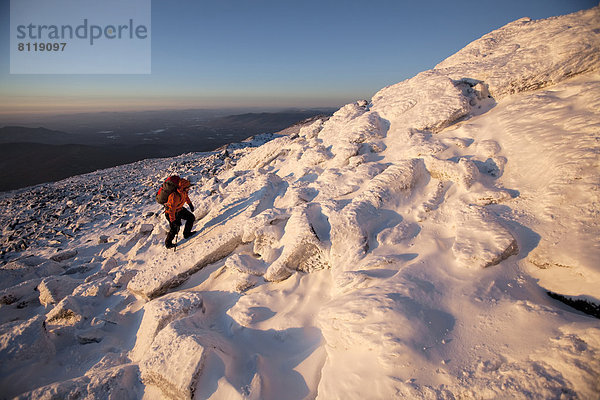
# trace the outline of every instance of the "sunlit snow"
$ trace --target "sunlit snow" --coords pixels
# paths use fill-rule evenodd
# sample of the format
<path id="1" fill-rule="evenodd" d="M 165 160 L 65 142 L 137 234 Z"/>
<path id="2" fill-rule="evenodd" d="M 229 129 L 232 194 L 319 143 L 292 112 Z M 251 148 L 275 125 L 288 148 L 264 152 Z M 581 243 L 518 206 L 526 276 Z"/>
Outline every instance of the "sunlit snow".
<path id="1" fill-rule="evenodd" d="M 262 136 L 224 152 L 189 154 L 167 160 L 150 160 L 0 195 L 5 263 L 0 270 L 0 384 L 3 396 L 23 398 L 202 399 L 318 399 L 596 398 L 600 392 L 600 321 L 547 296 L 547 291 L 600 304 L 600 140 L 600 8 L 540 21 L 521 19 L 482 37 L 429 71 L 379 91 L 371 100 L 345 105 L 331 117 L 309 122 L 295 133 Z M 174 172 L 196 183 L 191 192 L 199 234 L 170 251 L 162 246 L 168 226 L 153 196 L 162 180 Z"/>

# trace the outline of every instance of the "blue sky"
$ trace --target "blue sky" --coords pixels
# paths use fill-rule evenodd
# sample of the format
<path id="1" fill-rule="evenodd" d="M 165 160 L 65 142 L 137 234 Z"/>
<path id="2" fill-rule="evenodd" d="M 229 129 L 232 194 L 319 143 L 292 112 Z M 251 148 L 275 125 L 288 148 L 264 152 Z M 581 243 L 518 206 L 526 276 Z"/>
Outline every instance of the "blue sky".
<path id="1" fill-rule="evenodd" d="M 404 1 L 396 0 L 346 1 L 196 0 L 152 0 L 152 74 L 146 75 L 9 75 L 9 0 L 0 0 L 0 89 L 0 114 L 14 114 L 28 112 L 62 113 L 80 111 L 181 108 L 256 107 L 309 107 L 338 106 L 360 98 L 369 98 L 382 87 L 407 79 L 421 71 L 429 69 L 473 40 L 520 17 L 542 18 L 569 13 L 598 5 L 597 1 L 584 0 Z"/>

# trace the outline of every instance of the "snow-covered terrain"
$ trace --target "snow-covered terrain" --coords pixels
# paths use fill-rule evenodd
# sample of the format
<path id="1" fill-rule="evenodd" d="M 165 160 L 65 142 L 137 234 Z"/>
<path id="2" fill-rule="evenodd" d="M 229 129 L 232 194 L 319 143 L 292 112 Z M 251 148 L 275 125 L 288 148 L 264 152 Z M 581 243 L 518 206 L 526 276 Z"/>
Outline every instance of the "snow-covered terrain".
<path id="1" fill-rule="evenodd" d="M 483 37 L 429 71 L 379 91 L 371 100 L 345 105 L 330 118 L 312 121 L 296 132 L 260 138 L 215 154 L 190 154 L 169 160 L 151 160 L 1 195 L 5 263 L 0 271 L 0 395 L 7 398 L 214 399 L 384 399 L 393 398 L 444 399 L 475 398 L 598 399 L 600 391 L 600 320 L 549 297 L 547 291 L 600 305 L 600 8 L 540 21 L 521 19 Z M 199 234 L 170 251 L 162 246 L 168 227 L 153 196 L 162 180 L 174 172 L 197 183 L 191 191 Z"/>

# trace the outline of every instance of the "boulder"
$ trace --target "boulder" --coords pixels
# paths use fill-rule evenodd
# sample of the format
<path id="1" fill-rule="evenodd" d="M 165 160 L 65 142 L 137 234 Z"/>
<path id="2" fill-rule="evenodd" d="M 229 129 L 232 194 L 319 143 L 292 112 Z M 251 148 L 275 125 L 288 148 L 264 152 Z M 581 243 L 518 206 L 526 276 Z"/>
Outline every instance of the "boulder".
<path id="1" fill-rule="evenodd" d="M 106 370 L 93 370 L 80 377 L 65 381 L 54 383 L 34 390 L 16 397 L 17 400 L 36 399 L 104 399 L 108 400 L 137 399 L 142 398 L 143 390 L 139 382 L 139 371 L 136 365 L 124 365 Z"/>
<path id="2" fill-rule="evenodd" d="M 167 325 L 155 338 L 152 345 L 139 365 L 143 382 L 148 385 L 153 385 L 159 388 L 165 397 L 171 399 L 192 399 L 193 392 L 204 364 L 206 354 L 205 347 L 201 344 L 202 330 L 192 324 L 184 323 L 180 320 Z"/>
<path id="3" fill-rule="evenodd" d="M 456 235 L 452 250 L 460 265 L 469 268 L 483 268 L 496 265 L 512 255 L 518 254 L 519 250 L 516 240 L 509 231 L 500 224 L 497 219 L 483 207 L 472 205 L 467 205 L 456 215 Z"/>
<path id="4" fill-rule="evenodd" d="M 137 336 L 136 344 L 130 354 L 131 359 L 138 362 L 147 352 L 157 334 L 167 325 L 171 322 L 185 317 L 199 310 L 205 311 L 203 299 L 199 293 L 189 292 L 179 292 L 166 295 L 149 302 L 144 307 L 144 315 Z"/>
<path id="5" fill-rule="evenodd" d="M 43 279 L 37 287 L 39 294 L 39 300 L 42 305 L 47 306 L 51 304 L 56 304 L 62 300 L 66 296 L 71 294 L 76 287 L 81 283 L 81 281 L 65 276 L 51 276 Z"/>
<path id="6" fill-rule="evenodd" d="M 93 312 L 92 306 L 83 301 L 79 298 L 75 296 L 68 296 L 63 299 L 50 311 L 46 315 L 47 324 L 63 326 L 73 326 L 78 325 L 83 321 L 91 317 Z"/>
<path id="7" fill-rule="evenodd" d="M 48 276 L 61 274 L 65 271 L 63 265 L 55 261 L 42 259 L 38 257 L 29 257 L 10 262 L 0 268 L 0 289 L 5 289 L 19 284 L 25 281 L 37 278 L 42 278 Z"/>
<path id="8" fill-rule="evenodd" d="M 77 250 L 72 249 L 74 250 L 67 250 L 56 254 L 51 257 L 51 260 L 58 262 L 62 262 L 70 259 L 75 257 L 78 253 Z"/>
<path id="9" fill-rule="evenodd" d="M 0 291 L 0 305 L 9 305 L 14 303 L 26 297 L 27 301 L 34 297 L 38 297 L 38 296 L 35 290 L 42 280 L 39 278 L 35 278 L 21 283 L 6 289 Z"/>
<path id="10" fill-rule="evenodd" d="M 45 319 L 43 315 L 38 315 L 26 321 L 16 321 L 7 323 L 0 326 L 0 359 L 3 361 L 0 364 L 0 371 L 9 371 L 15 368 L 19 364 L 25 361 L 42 359 L 51 356 L 54 352 L 54 346 L 50 340 L 45 325 Z"/>

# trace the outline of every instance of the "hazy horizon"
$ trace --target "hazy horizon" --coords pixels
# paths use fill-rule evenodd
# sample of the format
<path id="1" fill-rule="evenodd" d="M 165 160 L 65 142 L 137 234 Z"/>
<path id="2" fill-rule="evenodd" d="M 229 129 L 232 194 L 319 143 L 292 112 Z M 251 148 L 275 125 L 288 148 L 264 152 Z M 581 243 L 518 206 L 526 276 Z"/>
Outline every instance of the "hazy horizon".
<path id="1" fill-rule="evenodd" d="M 79 111 L 74 111 L 62 110 L 58 112 L 53 111 L 12 113 L 0 111 L 0 126 L 7 126 L 11 120 L 16 120 L 29 118 L 34 120 L 48 118 L 61 118 L 87 116 L 96 116 L 102 114 L 139 114 L 139 115 L 152 113 L 187 112 L 200 112 L 219 113 L 223 115 L 232 115 L 248 113 L 276 113 L 288 111 L 319 110 L 337 110 L 341 105 L 334 105 L 332 106 L 316 106 L 312 107 L 292 106 L 251 106 L 197 107 L 170 107 L 166 106 L 162 108 L 138 109 L 93 110 Z"/>
<path id="2" fill-rule="evenodd" d="M 15 98 L 0 98 L 0 119 L 5 117 L 69 115 L 100 113 L 138 112 L 151 112 L 193 110 L 247 110 L 251 112 L 260 111 L 277 111 L 291 109 L 306 109 L 339 108 L 348 103 L 358 100 L 370 98 L 377 90 L 364 96 L 349 97 L 345 100 L 318 101 L 297 99 L 290 99 L 284 102 L 276 99 L 256 105 L 245 102 L 241 99 L 232 100 L 228 102 L 223 100 L 219 101 L 200 101 L 196 103 L 183 101 L 179 99 L 169 102 L 144 103 L 128 102 L 124 100 L 111 100 L 110 105 L 98 105 L 85 102 L 63 103 L 57 103 L 49 99 L 41 102 L 35 107 L 31 106 L 31 101 L 24 102 L 26 107 L 14 102 Z M 44 107 L 46 103 L 51 105 Z M 5 105 L 10 103 L 10 106 Z"/>

